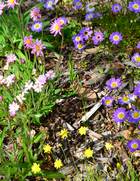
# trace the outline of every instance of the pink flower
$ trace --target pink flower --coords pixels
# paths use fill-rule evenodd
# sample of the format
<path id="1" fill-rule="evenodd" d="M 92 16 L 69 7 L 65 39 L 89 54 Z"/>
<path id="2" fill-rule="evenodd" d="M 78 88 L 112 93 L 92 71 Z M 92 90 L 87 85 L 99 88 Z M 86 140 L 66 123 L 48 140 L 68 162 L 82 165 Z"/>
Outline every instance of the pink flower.
<path id="1" fill-rule="evenodd" d="M 41 41 L 42 40 L 38 40 L 38 39 L 33 43 L 32 48 L 32 52 L 30 53 L 34 54 L 38 57 L 39 56 L 43 56 L 43 50 L 45 47 Z"/>
<path id="2" fill-rule="evenodd" d="M 40 9 L 36 7 L 32 9 L 30 15 L 30 17 L 34 20 L 32 21 L 37 21 L 41 18 Z"/>
<path id="3" fill-rule="evenodd" d="M 12 63 L 16 61 L 17 57 L 16 58 L 15 54 L 11 54 L 13 53 L 9 54 L 6 56 L 6 59 L 7 63 Z"/>
<path id="4" fill-rule="evenodd" d="M 7 0 L 7 7 L 10 8 L 14 9 L 15 5 L 18 5 L 17 0 Z"/>
<path id="5" fill-rule="evenodd" d="M 3 96 L 0 96 L 0 102 L 2 102 L 3 98 Z"/>
<path id="6" fill-rule="evenodd" d="M 51 25 L 50 29 L 50 33 L 55 35 L 54 36 L 58 35 L 56 34 L 59 34 L 61 35 L 61 31 L 62 27 L 60 21 L 57 21 L 57 18 Z"/>
<path id="7" fill-rule="evenodd" d="M 10 75 L 4 79 L 2 81 L 3 85 L 4 84 L 8 87 L 14 83 L 15 81 L 15 76 L 16 75 L 12 74 Z"/>
<path id="8" fill-rule="evenodd" d="M 35 82 L 35 84 L 33 86 L 34 91 L 38 93 L 42 91 L 43 87 L 43 85 L 38 82 Z"/>
<path id="9" fill-rule="evenodd" d="M 44 85 L 46 82 L 46 76 L 44 75 L 39 75 L 39 76 L 36 81 L 41 84 Z"/>
<path id="10" fill-rule="evenodd" d="M 6 6 L 2 1 L 0 4 L 0 15 L 2 15 L 4 7 Z"/>
<path id="11" fill-rule="evenodd" d="M 20 108 L 18 104 L 17 103 L 13 101 L 9 106 L 9 112 L 11 117 L 12 115 L 12 117 L 16 115 L 16 113 L 19 109 Z"/>
<path id="12" fill-rule="evenodd" d="M 55 74 L 53 70 L 49 70 L 46 74 L 46 79 L 51 80 L 49 79 L 53 79 L 55 76 Z"/>
<path id="13" fill-rule="evenodd" d="M 32 35 L 28 36 L 25 36 L 24 39 L 24 46 L 28 49 L 32 48 L 33 40 L 32 39 Z"/>

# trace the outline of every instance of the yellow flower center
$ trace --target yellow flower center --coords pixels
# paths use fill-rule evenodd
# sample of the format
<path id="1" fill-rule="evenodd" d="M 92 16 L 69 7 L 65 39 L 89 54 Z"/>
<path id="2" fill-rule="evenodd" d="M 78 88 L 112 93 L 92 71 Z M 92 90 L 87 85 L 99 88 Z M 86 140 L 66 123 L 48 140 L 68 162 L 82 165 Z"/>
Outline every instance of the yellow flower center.
<path id="1" fill-rule="evenodd" d="M 76 5 L 79 6 L 82 4 L 79 2 L 77 2 Z"/>
<path id="2" fill-rule="evenodd" d="M 138 57 L 136 57 L 136 61 L 139 62 L 140 62 L 140 56 Z"/>
<path id="3" fill-rule="evenodd" d="M 119 120 L 120 119 L 123 119 L 125 116 L 123 112 L 120 112 L 118 115 Z"/>
<path id="4" fill-rule="evenodd" d="M 40 26 L 40 24 L 35 24 L 35 28 L 39 28 Z"/>
<path id="5" fill-rule="evenodd" d="M 60 29 L 60 27 L 57 23 L 54 28 L 55 31 L 59 31 Z"/>
<path id="6" fill-rule="evenodd" d="M 133 114 L 133 118 L 138 118 L 139 117 L 139 113 L 138 112 L 134 112 Z"/>
<path id="7" fill-rule="evenodd" d="M 106 105 L 107 105 L 111 104 L 111 100 L 107 100 L 105 101 Z"/>
<path id="8" fill-rule="evenodd" d="M 125 96 L 126 97 L 124 97 L 121 99 L 125 102 L 128 102 L 129 100 L 129 98 Z"/>
<path id="9" fill-rule="evenodd" d="M 9 0 L 9 3 L 14 4 L 14 1 L 16 0 Z"/>
<path id="10" fill-rule="evenodd" d="M 76 41 L 80 41 L 81 38 L 78 36 L 76 37 Z"/>
<path id="11" fill-rule="evenodd" d="M 133 7 L 133 8 L 137 10 L 138 8 L 139 10 L 139 5 L 138 4 L 134 4 Z"/>
<path id="12" fill-rule="evenodd" d="M 113 39 L 116 41 L 120 40 L 119 39 L 119 37 L 120 36 L 117 35 L 113 36 Z"/>
<path id="13" fill-rule="evenodd" d="M 27 39 L 26 42 L 26 44 L 31 44 L 31 40 L 29 39 Z"/>
<path id="14" fill-rule="evenodd" d="M 78 49 L 84 48 L 83 47 L 83 45 L 82 44 L 78 44 Z"/>
<path id="15" fill-rule="evenodd" d="M 36 51 L 40 51 L 40 46 L 39 45 L 35 45 L 37 46 L 35 47 Z"/>
<path id="16" fill-rule="evenodd" d="M 138 145 L 139 144 L 136 143 L 132 144 L 132 148 L 135 149 L 139 148 L 138 147 Z"/>
<path id="17" fill-rule="evenodd" d="M 113 88 L 117 87 L 117 83 L 116 82 L 112 82 L 111 87 Z"/>
<path id="18" fill-rule="evenodd" d="M 52 6 L 53 5 L 52 1 L 49 1 L 48 4 L 48 6 Z"/>

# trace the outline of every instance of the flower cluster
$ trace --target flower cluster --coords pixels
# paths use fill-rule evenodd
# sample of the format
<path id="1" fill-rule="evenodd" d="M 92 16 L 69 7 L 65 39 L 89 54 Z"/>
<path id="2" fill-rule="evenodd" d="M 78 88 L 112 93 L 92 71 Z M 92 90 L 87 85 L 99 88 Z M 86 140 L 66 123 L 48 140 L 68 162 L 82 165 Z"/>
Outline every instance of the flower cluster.
<path id="1" fill-rule="evenodd" d="M 37 57 L 42 56 L 43 56 L 43 49 L 45 49 L 45 47 L 42 42 L 43 41 L 36 39 L 33 43 L 33 39 L 31 34 L 30 36 L 25 36 L 24 39 L 24 45 L 26 49 L 31 49 L 31 53 L 37 56 Z"/>
<path id="2" fill-rule="evenodd" d="M 0 85 L 5 85 L 9 88 L 15 81 L 16 78 L 14 74 L 12 74 L 10 75 L 5 78 L 4 79 L 3 75 L 0 75 Z"/>
<path id="3" fill-rule="evenodd" d="M 92 35 L 93 31 L 88 27 L 85 27 L 81 29 L 80 32 L 72 37 L 73 42 L 75 46 L 75 48 L 76 48 L 81 51 L 82 50 L 84 49 L 86 45 L 85 44 L 89 39 Z"/>
<path id="4" fill-rule="evenodd" d="M 91 3 L 87 3 L 86 6 L 86 12 L 85 19 L 86 21 L 90 21 L 94 19 L 96 19 L 102 17 L 102 14 L 98 12 L 94 12 L 96 11 L 94 2 L 89 2 Z"/>
<path id="5" fill-rule="evenodd" d="M 121 105 L 121 107 L 116 108 L 114 112 L 113 111 L 112 119 L 117 123 L 122 123 L 126 121 L 129 123 L 138 124 L 140 120 L 140 111 L 135 105 L 137 104 L 135 104 L 137 100 L 140 96 L 140 83 L 139 83 L 135 86 L 134 90 L 135 91 L 131 94 L 126 93 L 119 97 L 115 97 L 107 96 L 103 97 L 101 101 L 104 106 L 109 107 L 113 106 L 113 102 L 116 98 L 117 99 L 119 100 L 115 101 L 118 105 Z M 117 90 L 122 84 L 122 83 L 121 79 L 111 78 L 106 83 L 107 87 L 110 91 L 115 90 Z M 133 152 L 137 150 L 140 150 L 140 140 L 136 139 L 132 140 L 130 140 L 127 145 L 130 151 Z M 128 105 L 130 106 L 127 106 Z"/>

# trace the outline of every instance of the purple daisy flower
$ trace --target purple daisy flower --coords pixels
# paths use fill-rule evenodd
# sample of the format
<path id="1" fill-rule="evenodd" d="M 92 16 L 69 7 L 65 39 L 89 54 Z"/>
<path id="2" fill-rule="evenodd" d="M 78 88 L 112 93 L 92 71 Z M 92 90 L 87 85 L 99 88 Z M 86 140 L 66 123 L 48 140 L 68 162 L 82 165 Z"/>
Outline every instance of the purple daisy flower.
<path id="1" fill-rule="evenodd" d="M 89 27 L 85 27 L 80 30 L 80 34 L 82 35 L 84 40 L 88 40 L 89 38 L 89 36 L 90 38 L 93 32 Z"/>
<path id="2" fill-rule="evenodd" d="M 88 3 L 86 5 L 86 12 L 89 13 L 95 11 L 94 3 L 92 2 Z"/>
<path id="3" fill-rule="evenodd" d="M 140 150 L 140 140 L 138 139 L 135 139 L 128 141 L 127 146 L 129 148 L 130 152 L 135 152 L 136 150 Z"/>
<path id="4" fill-rule="evenodd" d="M 113 98 L 109 96 L 106 96 L 102 98 L 102 104 L 108 107 L 111 107 L 113 104 L 114 99 Z"/>
<path id="5" fill-rule="evenodd" d="M 140 121 L 140 111 L 136 109 L 135 110 L 131 111 L 133 110 L 129 111 L 129 117 L 128 121 L 130 122 L 137 123 Z"/>
<path id="6" fill-rule="evenodd" d="M 32 31 L 37 32 L 41 32 L 42 30 L 42 22 L 37 22 L 33 24 L 31 28 Z"/>
<path id="7" fill-rule="evenodd" d="M 81 1 L 79 0 L 74 0 L 73 5 L 76 10 L 83 8 L 81 7 L 83 6 Z"/>
<path id="8" fill-rule="evenodd" d="M 28 36 L 25 36 L 24 39 L 24 46 L 28 49 L 32 48 L 33 38 L 32 40 L 32 35 Z"/>
<path id="9" fill-rule="evenodd" d="M 32 48 L 32 49 L 31 53 L 36 55 L 37 57 L 42 56 L 43 56 L 43 50 L 45 47 L 41 41 L 42 40 L 38 40 L 38 39 L 33 43 Z"/>
<path id="10" fill-rule="evenodd" d="M 127 112 L 125 108 L 118 108 L 114 111 L 113 115 L 113 119 L 116 123 L 120 123 L 125 121 L 127 118 L 128 113 Z"/>
<path id="11" fill-rule="evenodd" d="M 80 34 L 76 34 L 78 35 L 74 35 L 72 38 L 74 44 L 77 44 L 81 42 L 85 42 L 83 40 L 83 36 Z"/>
<path id="12" fill-rule="evenodd" d="M 94 13 L 90 12 L 91 13 L 87 13 L 85 16 L 85 20 L 88 21 L 92 21 L 90 20 L 94 19 Z"/>
<path id="13" fill-rule="evenodd" d="M 128 95 L 123 95 L 121 98 L 120 96 L 118 100 L 119 104 L 123 105 L 131 103 L 130 102 L 130 100 Z"/>
<path id="14" fill-rule="evenodd" d="M 81 51 L 87 46 L 82 43 L 77 43 L 76 45 L 75 43 L 75 48 Z"/>
<path id="15" fill-rule="evenodd" d="M 104 34 L 101 32 L 95 32 L 93 37 L 92 38 L 92 39 L 94 43 L 94 45 L 97 45 L 104 40 Z"/>
<path id="16" fill-rule="evenodd" d="M 121 33 L 117 32 L 113 32 L 110 36 L 109 38 L 110 42 L 113 42 L 111 43 L 116 45 L 119 44 L 122 39 L 122 37 Z"/>
<path id="17" fill-rule="evenodd" d="M 113 78 L 109 79 L 106 83 L 107 88 L 110 90 L 114 90 L 121 86 L 122 84 L 121 79 L 120 78 L 116 79 L 117 78 Z"/>
<path id="18" fill-rule="evenodd" d="M 112 11 L 115 13 L 117 13 L 121 11 L 122 7 L 120 4 L 113 4 L 112 7 Z"/>
<path id="19" fill-rule="evenodd" d="M 47 1 L 44 5 L 45 8 L 49 10 L 53 10 L 54 9 L 53 5 L 54 7 L 54 0 L 47 0 Z"/>
<path id="20" fill-rule="evenodd" d="M 134 95 L 138 96 L 140 99 L 140 82 L 139 85 L 138 83 L 134 89 Z"/>
<path id="21" fill-rule="evenodd" d="M 140 49 L 140 42 L 138 42 L 136 48 Z"/>
<path id="22" fill-rule="evenodd" d="M 139 53 L 135 53 L 131 58 L 132 62 L 134 62 L 139 68 L 140 66 L 140 54 Z"/>
<path id="23" fill-rule="evenodd" d="M 140 13 L 140 1 L 131 1 L 130 3 L 129 1 L 128 9 L 133 12 L 136 13 Z"/>

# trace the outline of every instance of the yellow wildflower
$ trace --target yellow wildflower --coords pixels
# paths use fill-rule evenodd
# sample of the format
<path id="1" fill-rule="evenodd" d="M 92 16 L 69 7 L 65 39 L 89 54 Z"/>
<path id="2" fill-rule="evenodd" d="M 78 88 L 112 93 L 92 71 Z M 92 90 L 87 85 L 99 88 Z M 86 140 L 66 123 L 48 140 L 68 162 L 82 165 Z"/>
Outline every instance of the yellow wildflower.
<path id="1" fill-rule="evenodd" d="M 59 136 L 63 139 L 68 137 L 68 131 L 66 129 L 62 129 L 59 133 Z"/>
<path id="2" fill-rule="evenodd" d="M 111 150 L 113 147 L 114 146 L 110 143 L 106 143 L 105 146 L 107 150 Z"/>
<path id="3" fill-rule="evenodd" d="M 87 158 L 89 158 L 93 156 L 93 150 L 90 149 L 92 148 L 87 148 L 84 152 L 84 156 Z"/>
<path id="4" fill-rule="evenodd" d="M 48 144 L 47 144 L 43 146 L 44 153 L 51 153 L 52 147 Z"/>
<path id="5" fill-rule="evenodd" d="M 87 129 L 87 127 L 81 126 L 78 130 L 79 134 L 82 135 L 86 135 Z"/>
<path id="6" fill-rule="evenodd" d="M 35 174 L 41 172 L 41 169 L 39 164 L 35 163 L 34 162 L 31 168 L 32 172 Z"/>
<path id="7" fill-rule="evenodd" d="M 62 161 L 60 159 L 56 159 L 54 163 L 54 167 L 57 169 L 61 168 L 63 165 Z"/>

